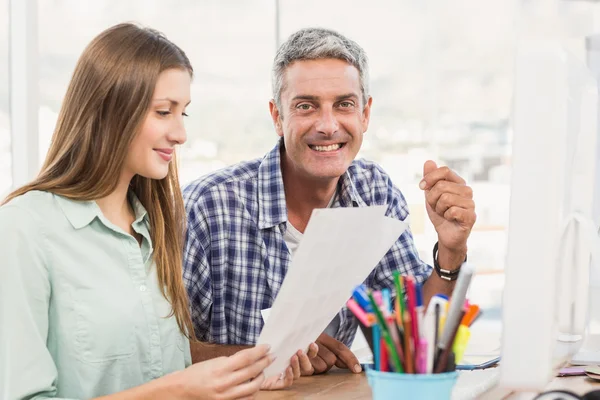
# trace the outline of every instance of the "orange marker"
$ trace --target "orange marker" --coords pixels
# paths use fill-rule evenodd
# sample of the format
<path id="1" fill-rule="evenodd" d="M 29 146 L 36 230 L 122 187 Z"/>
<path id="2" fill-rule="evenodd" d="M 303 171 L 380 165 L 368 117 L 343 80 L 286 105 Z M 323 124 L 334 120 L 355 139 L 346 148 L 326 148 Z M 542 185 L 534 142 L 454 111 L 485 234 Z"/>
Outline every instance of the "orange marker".
<path id="1" fill-rule="evenodd" d="M 480 307 L 476 305 L 472 304 L 473 305 L 470 305 L 460 324 L 465 326 L 470 327 L 473 322 L 477 316 L 480 310 Z"/>

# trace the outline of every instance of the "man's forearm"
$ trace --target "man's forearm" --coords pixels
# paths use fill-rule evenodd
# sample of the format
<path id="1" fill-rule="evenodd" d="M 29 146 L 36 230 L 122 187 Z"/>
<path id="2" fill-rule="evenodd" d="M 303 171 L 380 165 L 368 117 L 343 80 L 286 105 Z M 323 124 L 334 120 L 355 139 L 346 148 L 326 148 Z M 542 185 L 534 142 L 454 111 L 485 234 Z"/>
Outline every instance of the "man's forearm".
<path id="1" fill-rule="evenodd" d="M 238 351 L 253 347 L 248 345 L 226 345 L 197 342 L 190 342 L 192 362 L 196 363 L 223 356 L 230 356 L 238 352 Z"/>
<path id="2" fill-rule="evenodd" d="M 448 281 L 443 279 L 439 277 L 435 271 L 433 271 L 430 276 L 425 282 L 423 287 L 424 304 L 426 308 L 430 300 L 434 295 L 439 294 L 444 294 L 450 297 L 455 285 L 455 281 Z"/>

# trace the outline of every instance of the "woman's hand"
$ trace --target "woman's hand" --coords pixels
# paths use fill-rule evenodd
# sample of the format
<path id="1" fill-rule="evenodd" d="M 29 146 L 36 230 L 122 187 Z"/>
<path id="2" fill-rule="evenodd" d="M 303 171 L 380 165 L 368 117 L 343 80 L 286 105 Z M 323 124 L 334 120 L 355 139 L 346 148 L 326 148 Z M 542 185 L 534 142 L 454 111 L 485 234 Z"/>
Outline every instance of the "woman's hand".
<path id="1" fill-rule="evenodd" d="M 300 350 L 291 357 L 290 365 L 281 376 L 276 376 L 265 379 L 261 387 L 262 390 L 278 390 L 286 388 L 292 385 L 294 381 L 300 378 L 300 376 L 306 376 L 314 374 L 314 369 L 310 361 L 317 356 L 319 349 L 317 343 L 311 343 L 306 354 L 304 351 Z"/>
<path id="2" fill-rule="evenodd" d="M 262 345 L 243 350 L 229 357 L 221 357 L 194 364 L 186 369 L 173 374 L 173 378 L 177 380 L 178 393 L 181 393 L 180 399 L 190 400 L 205 399 L 215 400 L 246 399 L 253 398 L 265 380 L 263 370 L 273 362 L 274 358 L 268 354 L 270 348 L 266 345 Z"/>

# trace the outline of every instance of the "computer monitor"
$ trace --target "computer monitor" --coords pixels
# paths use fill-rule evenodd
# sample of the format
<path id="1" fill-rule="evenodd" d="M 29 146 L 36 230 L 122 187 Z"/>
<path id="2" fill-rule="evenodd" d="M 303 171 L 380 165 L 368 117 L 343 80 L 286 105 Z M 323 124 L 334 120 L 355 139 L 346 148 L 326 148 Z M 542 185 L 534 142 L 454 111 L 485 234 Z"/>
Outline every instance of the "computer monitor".
<path id="1" fill-rule="evenodd" d="M 503 311 L 502 358 L 499 383 L 501 387 L 513 390 L 542 391 L 554 375 L 555 369 L 570 358 L 580 343 L 570 343 L 583 335 L 587 319 L 588 289 L 591 254 L 598 238 L 592 218 L 594 192 L 600 184 L 600 176 L 596 176 L 596 155 L 598 106 L 596 81 L 585 63 L 555 41 L 522 42 L 517 49 L 515 80 L 511 190 Z M 564 345 L 556 346 L 561 339 Z"/>
<path id="2" fill-rule="evenodd" d="M 588 322 L 586 332 L 582 346 L 577 353 L 572 357 L 571 361 L 573 364 L 592 365 L 596 365 L 600 364 L 600 263 L 594 263 L 590 272 L 589 289 L 588 316 Z M 596 78 L 600 94 L 600 34 L 593 34 L 586 37 L 586 52 L 587 64 L 590 69 Z M 600 238 L 600 185 L 596 185 L 595 189 L 593 218 L 595 223 L 598 228 L 598 234 Z M 600 177 L 600 140 L 596 141 L 596 151 L 597 155 L 595 169 L 596 173 L 596 177 Z M 600 135 L 600 123 L 599 121 L 598 126 Z M 598 116 L 600 122 L 600 112 L 599 111 Z"/>

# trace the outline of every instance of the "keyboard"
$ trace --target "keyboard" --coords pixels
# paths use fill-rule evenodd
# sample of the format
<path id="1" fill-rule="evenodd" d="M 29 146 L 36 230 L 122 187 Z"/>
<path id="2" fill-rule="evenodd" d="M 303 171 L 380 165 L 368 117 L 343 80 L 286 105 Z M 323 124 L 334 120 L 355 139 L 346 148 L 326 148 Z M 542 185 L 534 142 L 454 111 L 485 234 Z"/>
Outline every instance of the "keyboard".
<path id="1" fill-rule="evenodd" d="M 499 368 L 489 368 L 483 370 L 463 371 L 459 371 L 459 376 L 456 384 L 453 390 L 452 396 L 452 400 L 468 400 L 475 399 L 479 396 L 492 388 L 498 383 L 500 370 Z"/>

